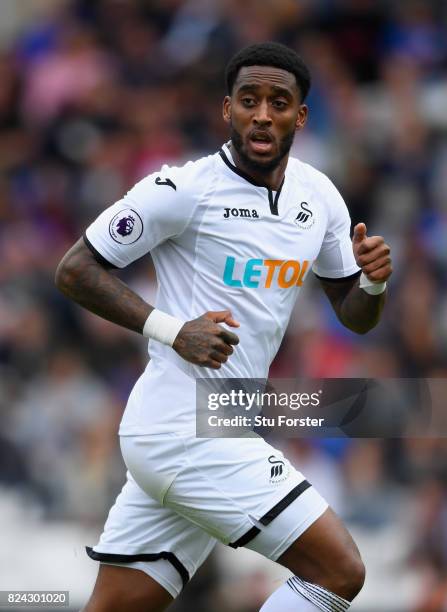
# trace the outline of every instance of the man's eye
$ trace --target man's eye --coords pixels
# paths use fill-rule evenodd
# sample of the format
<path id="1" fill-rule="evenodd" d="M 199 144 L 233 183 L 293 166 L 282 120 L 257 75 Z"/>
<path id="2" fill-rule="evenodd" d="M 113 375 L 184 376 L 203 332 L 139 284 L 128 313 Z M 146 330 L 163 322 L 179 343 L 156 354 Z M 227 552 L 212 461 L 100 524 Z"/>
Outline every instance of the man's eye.
<path id="1" fill-rule="evenodd" d="M 242 100 L 242 104 L 247 107 L 251 107 L 254 106 L 255 102 L 256 101 L 252 98 L 243 98 Z"/>
<path id="2" fill-rule="evenodd" d="M 273 102 L 273 106 L 278 109 L 281 110 L 285 109 L 288 103 L 282 100 L 276 100 L 274 101 Z"/>

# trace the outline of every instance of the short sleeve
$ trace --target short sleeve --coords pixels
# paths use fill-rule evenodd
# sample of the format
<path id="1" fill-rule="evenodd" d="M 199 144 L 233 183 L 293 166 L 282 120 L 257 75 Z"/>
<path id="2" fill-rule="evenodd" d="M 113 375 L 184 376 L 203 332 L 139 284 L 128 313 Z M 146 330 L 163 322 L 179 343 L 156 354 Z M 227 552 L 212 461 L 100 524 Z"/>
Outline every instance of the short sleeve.
<path id="1" fill-rule="evenodd" d="M 149 175 L 136 184 L 123 198 L 102 212 L 86 230 L 84 238 L 88 246 L 107 262 L 115 267 L 123 268 L 144 255 L 164 241 L 183 232 L 192 216 L 196 199 L 189 189 L 188 166 L 193 166 L 193 162 L 189 162 L 183 168 L 171 168 L 165 165 L 160 172 Z"/>
<path id="2" fill-rule="evenodd" d="M 337 189 L 327 177 L 324 177 L 323 193 L 328 207 L 328 222 L 326 231 L 320 251 L 313 265 L 313 270 L 316 275 L 321 278 L 334 279 L 339 279 L 354 275 L 361 270 L 357 265 L 354 257 L 350 235 L 351 222 L 348 210 L 344 201 Z"/>

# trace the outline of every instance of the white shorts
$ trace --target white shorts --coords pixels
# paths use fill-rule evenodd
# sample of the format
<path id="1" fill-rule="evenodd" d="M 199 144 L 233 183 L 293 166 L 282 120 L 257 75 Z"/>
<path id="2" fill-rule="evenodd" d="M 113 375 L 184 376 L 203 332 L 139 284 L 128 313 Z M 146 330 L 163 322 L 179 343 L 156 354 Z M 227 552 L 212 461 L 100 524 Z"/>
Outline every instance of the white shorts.
<path id="1" fill-rule="evenodd" d="M 98 545 L 87 550 L 90 557 L 101 562 L 141 569 L 151 576 L 175 597 L 209 555 L 217 540 L 235 548 L 245 546 L 275 561 L 327 508 L 327 503 L 281 453 L 253 432 L 237 439 L 222 438 L 204 439 L 172 433 L 166 434 L 121 437 L 121 448 L 128 471 L 127 481 L 110 512 Z"/>

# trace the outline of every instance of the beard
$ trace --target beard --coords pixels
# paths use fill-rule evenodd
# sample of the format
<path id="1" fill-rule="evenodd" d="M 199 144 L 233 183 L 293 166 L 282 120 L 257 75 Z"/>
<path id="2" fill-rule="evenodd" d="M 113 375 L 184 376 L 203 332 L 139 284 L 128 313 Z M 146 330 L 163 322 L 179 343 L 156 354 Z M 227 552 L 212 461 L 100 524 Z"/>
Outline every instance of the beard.
<path id="1" fill-rule="evenodd" d="M 288 154 L 293 143 L 295 133 L 295 129 L 281 139 L 279 143 L 279 153 L 272 159 L 264 162 L 260 160 L 255 160 L 250 157 L 244 148 L 243 141 L 241 134 L 234 128 L 233 124 L 231 124 L 230 135 L 231 141 L 241 161 L 247 170 L 250 170 L 256 172 L 270 172 L 277 168 L 282 159 Z"/>

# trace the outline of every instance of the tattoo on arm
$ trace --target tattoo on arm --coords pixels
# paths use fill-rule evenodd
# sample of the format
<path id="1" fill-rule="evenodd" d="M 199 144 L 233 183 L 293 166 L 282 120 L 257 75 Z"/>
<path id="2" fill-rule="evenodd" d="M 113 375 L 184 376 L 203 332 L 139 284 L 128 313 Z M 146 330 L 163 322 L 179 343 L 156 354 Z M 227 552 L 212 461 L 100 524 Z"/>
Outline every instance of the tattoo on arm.
<path id="1" fill-rule="evenodd" d="M 56 285 L 67 296 L 82 306 L 101 317 L 131 330 L 141 333 L 146 319 L 153 308 L 104 266 L 98 263 L 81 238 L 68 252 L 60 263 L 56 272 Z"/>
<path id="2" fill-rule="evenodd" d="M 378 295 L 370 295 L 359 287 L 359 277 L 355 277 L 357 278 L 338 281 L 329 281 L 324 279 L 320 279 L 321 284 L 337 315 L 342 324 L 356 333 L 363 334 L 376 326 L 380 319 L 385 302 L 386 296 L 386 291 Z"/>

